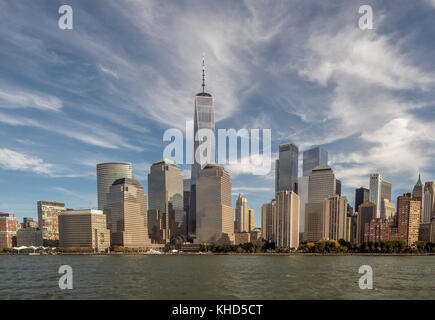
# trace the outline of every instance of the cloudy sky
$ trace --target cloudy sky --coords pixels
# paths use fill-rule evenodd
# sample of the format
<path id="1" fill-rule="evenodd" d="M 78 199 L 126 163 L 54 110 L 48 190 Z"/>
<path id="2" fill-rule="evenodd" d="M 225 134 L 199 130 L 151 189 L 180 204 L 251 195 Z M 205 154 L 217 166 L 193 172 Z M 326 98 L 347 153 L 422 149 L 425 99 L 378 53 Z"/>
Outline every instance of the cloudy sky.
<path id="1" fill-rule="evenodd" d="M 15 212 L 18 217 L 36 217 L 36 200 L 55 200 L 64 202 L 71 208 L 97 207 L 95 163 L 109 161 L 127 161 L 133 164 L 134 174 L 147 190 L 147 173 L 151 163 L 161 158 L 166 143 L 161 140 L 167 128 L 184 128 L 185 121 L 193 118 L 194 96 L 201 88 L 201 57 L 206 54 L 208 91 L 215 97 L 216 128 L 270 128 L 272 132 L 272 151 L 276 154 L 279 143 L 294 142 L 301 151 L 320 144 L 329 151 L 330 164 L 344 186 L 344 193 L 353 205 L 355 187 L 368 186 L 369 173 L 378 172 L 393 183 L 393 197 L 412 188 L 420 171 L 424 181 L 435 180 L 435 23 L 435 1 L 241 1 L 84 1 L 11 1 L 0 1 L 0 211 Z M 234 195 L 240 192 L 246 196 L 260 225 L 260 205 L 273 198 L 274 174 L 254 176 L 241 165 L 231 168 Z M 360 30 L 358 10 L 361 4 L 372 5 L 374 30 Z M 59 7 L 64 3 L 73 7 L 73 30 L 59 30 Z M 189 175 L 189 166 L 181 166 L 185 175 Z"/>

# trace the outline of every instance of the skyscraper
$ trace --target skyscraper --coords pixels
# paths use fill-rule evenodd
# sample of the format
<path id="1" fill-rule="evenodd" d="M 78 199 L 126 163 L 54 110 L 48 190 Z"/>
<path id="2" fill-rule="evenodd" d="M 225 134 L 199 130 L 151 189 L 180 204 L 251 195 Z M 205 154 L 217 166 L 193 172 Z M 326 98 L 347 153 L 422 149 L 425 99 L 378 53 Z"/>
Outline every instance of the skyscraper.
<path id="1" fill-rule="evenodd" d="M 416 241 L 418 240 L 420 222 L 421 208 L 421 202 L 418 200 L 413 200 L 411 193 L 407 193 L 397 198 L 397 227 L 399 238 L 407 241 L 408 245 L 412 245 Z"/>
<path id="2" fill-rule="evenodd" d="M 384 180 L 380 174 L 370 174 L 370 188 L 369 201 L 376 204 L 376 217 L 385 219 L 384 199 L 391 201 L 391 183 Z"/>
<path id="3" fill-rule="evenodd" d="M 273 240 L 274 236 L 273 231 L 273 212 L 276 206 L 276 202 L 277 201 L 273 200 L 270 202 L 262 205 L 262 211 L 261 224 L 262 236 L 264 240 L 269 241 Z"/>
<path id="4" fill-rule="evenodd" d="M 249 227 L 249 215 L 247 203 L 247 200 L 244 196 L 243 198 L 239 192 L 239 195 L 236 201 L 235 216 L 235 228 L 234 232 L 238 233 L 245 232 L 250 232 Z"/>
<path id="5" fill-rule="evenodd" d="M 298 193 L 300 200 L 300 232 L 305 232 L 305 207 L 308 202 L 308 194 L 309 176 L 300 176 L 298 179 Z"/>
<path id="6" fill-rule="evenodd" d="M 365 234 L 365 225 L 371 221 L 376 218 L 376 206 L 374 203 L 367 201 L 360 205 L 358 209 L 357 236 L 357 244 L 359 245 L 363 243 L 364 242 Z"/>
<path id="7" fill-rule="evenodd" d="M 111 245 L 115 245 L 129 247 L 145 247 L 151 243 L 148 231 L 147 206 L 147 199 L 143 188 L 137 180 L 130 178 L 122 178 L 114 181 L 107 196 L 107 201 L 104 212 L 107 216 L 107 225 L 110 230 Z"/>
<path id="8" fill-rule="evenodd" d="M 324 239 L 328 236 L 325 232 L 325 225 L 327 221 L 325 221 L 323 205 L 324 207 L 324 199 L 331 197 L 336 195 L 336 178 L 330 166 L 318 166 L 312 170 L 309 181 L 308 192 L 308 202 L 305 209 L 305 239 L 309 241 L 316 241 Z"/>
<path id="9" fill-rule="evenodd" d="M 328 240 L 337 240 L 343 239 L 350 242 L 350 228 L 351 218 L 347 214 L 347 198 L 343 196 L 336 195 L 331 197 L 324 199 L 324 203 L 323 208 L 324 208 L 325 230 L 324 232 L 327 236 Z"/>
<path id="10" fill-rule="evenodd" d="M 42 231 L 43 239 L 44 246 L 58 246 L 59 237 L 59 233 L 58 218 L 61 213 L 66 210 L 65 205 L 66 204 L 55 201 L 37 201 L 39 227 Z"/>
<path id="11" fill-rule="evenodd" d="M 123 178 L 132 178 L 132 172 L 130 163 L 113 162 L 109 163 L 103 163 L 97 164 L 97 181 L 98 203 L 98 210 L 104 210 L 106 203 L 107 194 L 108 194 L 111 186 L 115 180 Z"/>
<path id="12" fill-rule="evenodd" d="M 201 172 L 196 184 L 197 188 L 196 209 L 197 207 L 196 232 L 195 243 L 213 243 L 230 244 L 234 242 L 234 212 L 231 203 L 231 183 L 229 174 L 220 164 L 207 164 Z"/>
<path id="13" fill-rule="evenodd" d="M 277 162 L 278 166 L 278 173 L 276 176 L 278 179 L 278 191 L 283 191 L 288 190 L 298 192 L 297 184 L 298 182 L 298 148 L 296 145 L 289 143 L 279 144 L 279 159 Z"/>
<path id="14" fill-rule="evenodd" d="M 171 235 L 187 235 L 186 232 L 186 215 L 184 210 L 183 193 L 183 177 L 177 164 L 167 159 L 162 159 L 153 164 L 148 175 L 148 201 L 150 210 L 159 210 L 159 215 L 169 214 L 169 220 L 168 222 L 171 229 Z M 165 204 L 167 200 L 169 204 Z"/>
<path id="15" fill-rule="evenodd" d="M 318 166 L 328 165 L 328 152 L 324 149 L 321 147 L 316 147 L 311 149 L 310 149 L 303 152 L 303 176 L 309 176 L 314 168 Z"/>
<path id="16" fill-rule="evenodd" d="M 252 208 L 248 208 L 248 217 L 249 225 L 248 229 L 250 233 L 251 232 L 255 229 L 256 229 L 255 217 L 254 210 Z"/>
<path id="17" fill-rule="evenodd" d="M 340 180 L 336 179 L 336 194 L 340 196 L 341 196 L 341 190 L 342 184 Z"/>
<path id="18" fill-rule="evenodd" d="M 205 63 L 203 57 L 202 66 L 202 92 L 195 95 L 194 124 L 194 139 L 193 162 L 191 173 L 191 198 L 188 219 L 188 232 L 191 237 L 195 237 L 196 231 L 196 201 L 196 182 L 200 175 L 200 170 L 205 167 L 209 163 L 213 163 L 216 161 L 215 148 L 209 148 L 208 153 L 202 153 L 200 147 L 199 149 L 200 144 L 204 143 L 211 137 L 205 137 L 200 141 L 196 139 L 199 131 L 203 129 L 207 129 L 214 134 L 215 130 L 214 113 L 213 98 L 211 94 L 205 92 Z M 214 140 L 210 145 L 214 147 Z"/>
<path id="19" fill-rule="evenodd" d="M 300 206 L 299 197 L 294 191 L 281 191 L 276 194 L 276 206 L 274 223 L 273 225 L 274 241 L 277 248 L 293 248 L 297 249 L 299 246 L 299 220 L 300 214 L 299 210 Z"/>
<path id="20" fill-rule="evenodd" d="M 424 211 L 424 187 L 421 181 L 421 177 L 419 173 L 418 179 L 413 189 L 412 196 L 413 200 L 421 201 L 420 202 L 421 208 L 421 212 L 422 214 L 421 219 L 425 218 L 424 217 L 423 215 Z"/>
<path id="21" fill-rule="evenodd" d="M 432 220 L 431 219 L 435 218 L 435 187 L 434 182 L 430 181 L 431 182 L 426 182 L 424 186 L 424 204 L 423 217 L 422 222 L 424 223 L 428 223 Z"/>
<path id="22" fill-rule="evenodd" d="M 358 210 L 359 206 L 363 203 L 367 201 L 369 201 L 370 190 L 362 187 L 355 189 L 355 200 L 354 207 L 356 211 Z"/>

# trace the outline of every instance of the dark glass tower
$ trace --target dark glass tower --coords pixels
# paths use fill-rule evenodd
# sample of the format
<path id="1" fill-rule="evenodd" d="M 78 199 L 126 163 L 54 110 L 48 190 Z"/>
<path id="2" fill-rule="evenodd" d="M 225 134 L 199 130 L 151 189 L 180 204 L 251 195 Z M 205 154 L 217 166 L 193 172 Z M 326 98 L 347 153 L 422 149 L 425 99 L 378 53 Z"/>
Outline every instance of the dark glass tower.
<path id="1" fill-rule="evenodd" d="M 191 182 L 190 205 L 188 219 L 188 233 L 190 237 L 194 238 L 196 233 L 196 181 L 199 177 L 200 171 L 207 163 L 215 163 L 216 159 L 214 142 L 211 144 L 212 148 L 208 148 L 208 152 L 199 153 L 199 159 L 196 158 L 197 151 L 201 143 L 206 142 L 208 137 L 204 137 L 201 141 L 197 141 L 196 137 L 198 132 L 202 129 L 207 129 L 211 131 L 214 137 L 215 130 L 214 113 L 213 98 L 211 94 L 205 92 L 205 63 L 203 57 L 202 66 L 202 92 L 195 95 L 194 124 L 194 138 L 193 161 L 191 172 Z"/>
<path id="2" fill-rule="evenodd" d="M 277 185 L 278 189 L 277 191 L 281 191 L 288 190 L 298 192 L 297 184 L 298 180 L 298 148 L 295 144 L 287 143 L 285 144 L 279 144 L 279 159 L 276 164 L 277 170 L 276 179 L 278 179 Z"/>
<path id="3" fill-rule="evenodd" d="M 317 147 L 312 149 L 304 151 L 303 154 L 303 176 L 309 176 L 314 168 L 318 166 L 328 165 L 328 152 L 321 147 Z"/>
<path id="4" fill-rule="evenodd" d="M 355 189 L 355 204 L 354 202 L 355 207 L 355 211 L 358 211 L 359 205 L 367 201 L 369 201 L 369 193 L 370 193 L 369 189 L 368 189 L 361 187 L 357 189 Z"/>

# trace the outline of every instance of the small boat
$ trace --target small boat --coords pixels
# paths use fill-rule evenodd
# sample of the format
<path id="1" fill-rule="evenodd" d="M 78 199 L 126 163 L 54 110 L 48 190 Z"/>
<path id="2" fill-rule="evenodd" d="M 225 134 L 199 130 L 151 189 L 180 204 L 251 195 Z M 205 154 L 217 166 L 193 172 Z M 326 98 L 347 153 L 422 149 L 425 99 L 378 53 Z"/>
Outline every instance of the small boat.
<path id="1" fill-rule="evenodd" d="M 38 252 L 31 252 L 27 255 L 33 256 L 37 256 L 42 255 Z"/>

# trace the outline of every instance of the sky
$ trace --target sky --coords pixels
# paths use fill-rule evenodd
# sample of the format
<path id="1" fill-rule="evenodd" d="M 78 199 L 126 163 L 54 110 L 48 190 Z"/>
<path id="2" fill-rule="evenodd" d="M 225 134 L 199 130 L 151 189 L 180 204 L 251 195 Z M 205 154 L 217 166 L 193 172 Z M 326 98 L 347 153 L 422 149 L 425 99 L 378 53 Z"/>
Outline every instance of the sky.
<path id="1" fill-rule="evenodd" d="M 412 189 L 420 172 L 423 182 L 435 180 L 435 23 L 435 1 L 310 1 L 131 1 L 98 0 L 92 1 L 0 1 L 0 211 L 15 213 L 19 217 L 37 217 L 36 201 L 41 200 L 62 201 L 70 208 L 97 208 L 96 162 L 131 161 L 134 175 L 147 191 L 147 174 L 152 163 L 162 158 L 164 148 L 163 133 L 170 128 L 184 128 L 186 120 L 193 120 L 194 95 L 201 91 L 201 59 L 205 53 L 207 91 L 214 96 L 216 128 L 272 129 L 272 158 L 277 156 L 278 145 L 289 141 L 299 146 L 300 174 L 302 170 L 302 151 L 314 146 L 323 146 L 329 153 L 329 163 L 343 186 L 343 192 L 353 206 L 355 188 L 368 186 L 370 173 L 379 172 L 393 185 L 393 203 L 397 196 Z M 260 225 L 261 205 L 274 198 L 274 167 L 268 175 L 254 175 L 246 166 L 230 166 L 234 205 L 238 192 L 247 197 L 249 207 L 255 209 L 256 223 Z M 73 9 L 73 30 L 62 30 L 58 27 L 59 7 L 68 3 Z M 360 30 L 358 8 L 364 4 L 373 7 L 373 29 Z M 190 165 L 180 165 L 185 178 L 190 176 Z"/>

